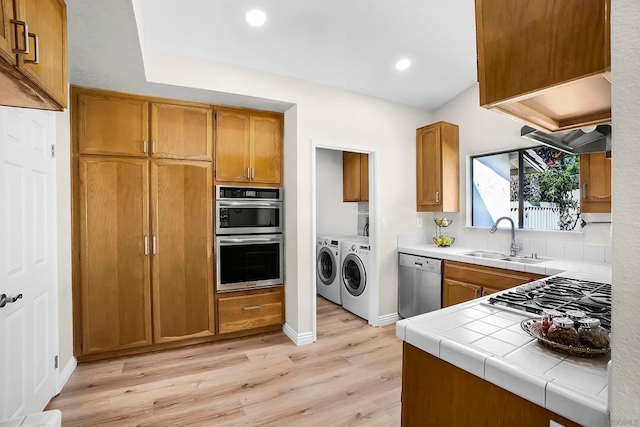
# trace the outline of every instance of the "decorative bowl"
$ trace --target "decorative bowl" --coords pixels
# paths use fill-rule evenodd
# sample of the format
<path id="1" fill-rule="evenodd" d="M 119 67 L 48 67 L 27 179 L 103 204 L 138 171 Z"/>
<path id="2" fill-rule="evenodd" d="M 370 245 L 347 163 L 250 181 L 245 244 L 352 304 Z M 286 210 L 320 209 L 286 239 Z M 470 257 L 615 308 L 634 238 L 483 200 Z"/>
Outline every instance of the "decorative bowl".
<path id="1" fill-rule="evenodd" d="M 434 221 L 437 226 L 444 227 L 448 227 L 454 221 L 449 219 L 448 219 L 445 217 L 441 218 L 434 218 Z"/>
<path id="2" fill-rule="evenodd" d="M 439 247 L 449 247 L 455 242 L 455 238 L 454 237 L 439 235 L 441 236 L 434 237 L 432 238 L 434 243 L 435 244 Z"/>
<path id="3" fill-rule="evenodd" d="M 581 346 L 572 346 L 563 344 L 549 340 L 544 334 L 542 330 L 542 321 L 535 319 L 526 319 L 521 322 L 521 328 L 532 337 L 537 338 L 538 342 L 548 348 L 567 354 L 581 357 L 594 358 L 603 356 L 611 352 L 611 348 L 610 345 L 603 349 L 594 349 Z"/>

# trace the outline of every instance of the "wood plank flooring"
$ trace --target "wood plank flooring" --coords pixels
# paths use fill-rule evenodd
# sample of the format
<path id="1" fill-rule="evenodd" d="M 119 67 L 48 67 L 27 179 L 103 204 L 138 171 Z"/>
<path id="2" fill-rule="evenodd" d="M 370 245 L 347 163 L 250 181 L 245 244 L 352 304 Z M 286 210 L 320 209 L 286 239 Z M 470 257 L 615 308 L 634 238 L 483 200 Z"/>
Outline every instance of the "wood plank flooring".
<path id="1" fill-rule="evenodd" d="M 61 393 L 51 401 L 47 409 L 60 409 L 63 414 L 63 426 L 297 426 L 400 426 L 402 342 L 395 337 L 395 325 L 373 329 L 363 320 L 318 296 L 318 342 L 297 348 L 283 333 L 274 333 L 113 360 L 80 364 Z"/>

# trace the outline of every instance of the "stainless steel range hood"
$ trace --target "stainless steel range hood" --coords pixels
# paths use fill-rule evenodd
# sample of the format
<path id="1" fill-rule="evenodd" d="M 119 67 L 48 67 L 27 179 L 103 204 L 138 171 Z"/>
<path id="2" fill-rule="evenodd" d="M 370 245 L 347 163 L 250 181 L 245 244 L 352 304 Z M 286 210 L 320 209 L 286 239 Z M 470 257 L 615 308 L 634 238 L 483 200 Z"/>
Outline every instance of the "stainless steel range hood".
<path id="1" fill-rule="evenodd" d="M 521 130 L 521 136 L 523 137 L 570 154 L 582 154 L 587 153 L 611 151 L 611 136 L 612 130 L 611 125 L 599 125 L 591 128 L 585 128 L 571 131 L 548 134 L 528 126 L 523 126 Z"/>

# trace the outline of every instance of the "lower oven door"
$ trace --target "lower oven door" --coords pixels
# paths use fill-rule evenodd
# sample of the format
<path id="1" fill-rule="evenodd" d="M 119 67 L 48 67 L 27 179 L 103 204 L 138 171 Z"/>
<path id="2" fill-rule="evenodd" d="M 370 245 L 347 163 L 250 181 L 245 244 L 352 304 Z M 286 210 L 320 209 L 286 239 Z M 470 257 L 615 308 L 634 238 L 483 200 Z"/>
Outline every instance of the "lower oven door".
<path id="1" fill-rule="evenodd" d="M 216 238 L 217 291 L 221 292 L 269 287 L 283 284 L 283 235 L 253 235 L 251 236 L 220 236 Z"/>

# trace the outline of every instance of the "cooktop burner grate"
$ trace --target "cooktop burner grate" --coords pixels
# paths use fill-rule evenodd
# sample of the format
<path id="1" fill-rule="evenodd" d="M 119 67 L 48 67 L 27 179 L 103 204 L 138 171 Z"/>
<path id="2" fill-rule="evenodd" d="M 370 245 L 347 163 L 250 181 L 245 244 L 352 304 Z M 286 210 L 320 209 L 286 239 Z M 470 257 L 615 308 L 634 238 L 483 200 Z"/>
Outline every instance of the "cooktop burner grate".
<path id="1" fill-rule="evenodd" d="M 611 329 L 611 285 L 562 277 L 557 277 L 529 283 L 519 286 L 508 292 L 489 297 L 489 304 L 506 307 L 517 310 L 535 314 L 542 315 L 545 309 L 556 309 L 562 312 L 566 312 L 570 310 L 581 310 L 589 316 L 599 319 L 603 327 L 609 330 Z"/>

